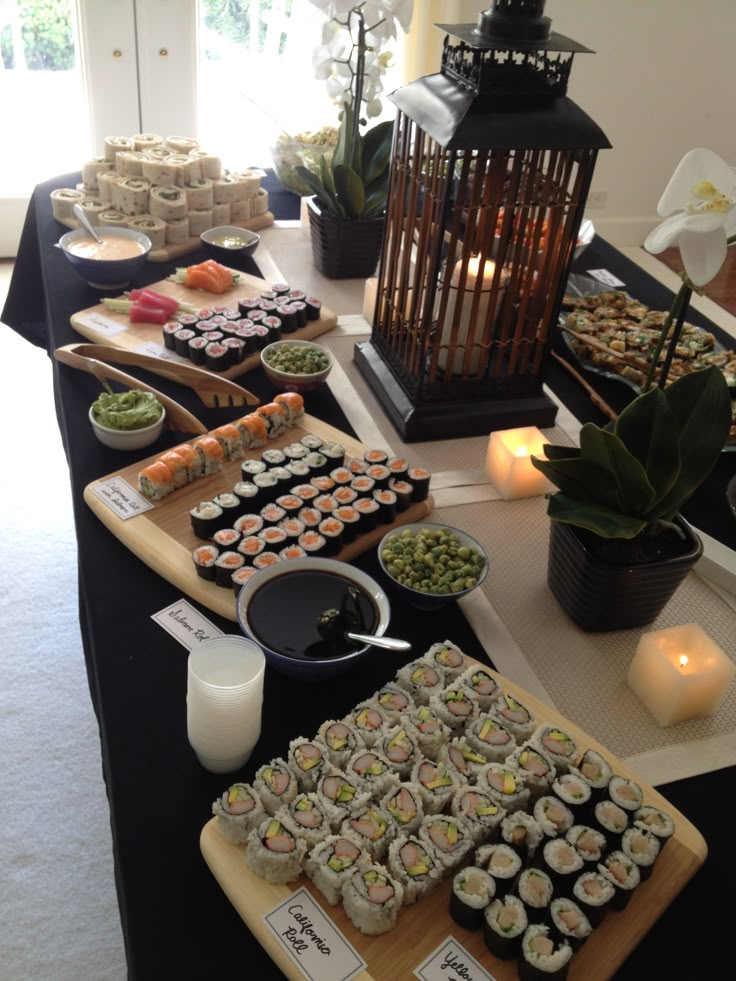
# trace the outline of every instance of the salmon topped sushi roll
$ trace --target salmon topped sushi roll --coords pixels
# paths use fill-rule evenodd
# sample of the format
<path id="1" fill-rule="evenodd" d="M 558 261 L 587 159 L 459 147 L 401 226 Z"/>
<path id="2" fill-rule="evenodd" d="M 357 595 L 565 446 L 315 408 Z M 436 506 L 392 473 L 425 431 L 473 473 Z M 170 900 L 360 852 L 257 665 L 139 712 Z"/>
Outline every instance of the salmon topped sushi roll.
<path id="1" fill-rule="evenodd" d="M 244 448 L 257 448 L 263 445 L 268 435 L 265 421 L 261 416 L 254 412 L 248 414 L 240 419 L 235 421 L 234 425 L 238 428 L 241 436 L 241 440 Z"/>
<path id="2" fill-rule="evenodd" d="M 283 406 L 273 402 L 256 407 L 256 414 L 262 418 L 265 424 L 268 438 L 273 438 L 283 433 L 287 425 L 286 413 Z"/>
<path id="3" fill-rule="evenodd" d="M 221 446 L 217 439 L 210 435 L 205 435 L 196 439 L 193 445 L 195 450 L 199 455 L 202 462 L 202 466 L 204 475 L 209 475 L 218 472 L 222 469 L 225 455 Z"/>
<path id="4" fill-rule="evenodd" d="M 185 460 L 177 451 L 172 449 L 161 455 L 158 460 L 166 465 L 171 471 L 174 482 L 175 489 L 185 485 L 189 482 L 189 471 Z"/>
<path id="5" fill-rule="evenodd" d="M 299 418 L 303 416 L 304 412 L 304 399 L 298 392 L 284 392 L 276 395 L 273 400 L 274 403 L 282 406 L 286 413 L 287 425 L 291 426 L 295 424 Z"/>
<path id="6" fill-rule="evenodd" d="M 218 440 L 227 459 L 232 460 L 238 459 L 244 457 L 244 452 L 239 429 L 233 424 L 224 424 L 211 431 L 211 435 Z"/>
<path id="7" fill-rule="evenodd" d="M 174 478 L 170 468 L 163 462 L 159 460 L 139 471 L 138 479 L 139 489 L 143 495 L 154 501 L 160 500 L 175 489 Z"/>

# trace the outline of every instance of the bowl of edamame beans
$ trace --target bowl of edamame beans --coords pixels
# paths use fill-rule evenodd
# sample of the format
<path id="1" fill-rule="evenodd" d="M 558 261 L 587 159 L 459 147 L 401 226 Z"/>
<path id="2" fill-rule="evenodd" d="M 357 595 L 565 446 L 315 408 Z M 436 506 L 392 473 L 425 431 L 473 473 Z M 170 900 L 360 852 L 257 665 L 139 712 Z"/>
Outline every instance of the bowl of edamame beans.
<path id="1" fill-rule="evenodd" d="M 378 547 L 379 562 L 384 573 L 392 582 L 404 599 L 414 607 L 425 610 L 435 610 L 469 593 L 483 582 L 488 572 L 488 556 L 478 541 L 459 529 L 439 524 L 423 522 L 400 526 L 385 534 Z"/>
<path id="2" fill-rule="evenodd" d="M 331 352 L 323 346 L 311 341 L 282 339 L 266 346 L 261 352 L 261 361 L 264 371 L 271 382 L 282 390 L 304 393 L 313 390 L 325 381 L 331 370 L 334 362 Z"/>

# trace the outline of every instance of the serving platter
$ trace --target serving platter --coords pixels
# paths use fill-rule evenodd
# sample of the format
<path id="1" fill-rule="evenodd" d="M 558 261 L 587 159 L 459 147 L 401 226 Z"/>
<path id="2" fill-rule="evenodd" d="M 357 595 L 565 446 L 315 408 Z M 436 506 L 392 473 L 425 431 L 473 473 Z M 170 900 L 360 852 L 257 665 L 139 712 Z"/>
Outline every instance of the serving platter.
<path id="1" fill-rule="evenodd" d="M 83 336 L 94 342 L 159 357 L 172 362 L 192 365 L 191 361 L 164 347 L 162 325 L 141 323 L 131 324 L 126 314 L 111 312 L 101 303 L 72 314 L 70 320 L 72 327 Z M 189 288 L 166 279 L 151 284 L 147 288 L 199 308 L 203 308 L 217 304 L 236 305 L 239 299 L 250 296 L 256 296 L 271 287 L 264 279 L 233 269 L 238 278 L 234 288 L 223 294 L 215 294 L 202 290 Z M 312 340 L 337 326 L 337 314 L 323 305 L 319 320 L 308 321 L 306 325 L 286 337 L 302 340 Z M 234 379 L 259 366 L 261 353 L 256 352 L 225 371 L 213 374 Z M 291 284 L 296 289 L 298 284 Z"/>
<path id="2" fill-rule="evenodd" d="M 230 843 L 219 831 L 215 817 L 204 826 L 200 838 L 201 851 L 208 866 L 242 919 L 284 974 L 295 981 L 304 977 L 262 917 L 299 888 L 305 888 L 368 965 L 356 978 L 360 981 L 393 981 L 413 978 L 416 968 L 451 935 L 498 981 L 517 981 L 517 962 L 497 960 L 486 948 L 481 931 L 469 931 L 458 926 L 449 916 L 450 878 L 426 898 L 401 910 L 396 928 L 378 937 L 366 937 L 353 925 L 340 906 L 331 908 L 305 875 L 289 885 L 272 885 L 253 873 L 245 862 L 245 845 Z M 551 723 L 569 733 L 582 751 L 591 748 L 605 756 L 615 773 L 636 781 L 642 787 L 645 804 L 669 812 L 675 823 L 675 833 L 661 853 L 650 879 L 639 885 L 625 911 L 608 912 L 581 950 L 571 958 L 568 981 L 603 981 L 611 977 L 703 863 L 707 855 L 707 845 L 698 830 L 652 787 L 645 784 L 633 771 L 570 720 L 505 677 L 491 671 L 502 690 L 515 696 L 534 714 L 540 724 Z M 227 786 L 227 778 L 223 778 L 223 792 Z"/>
<path id="3" fill-rule="evenodd" d="M 88 484 L 84 491 L 84 499 L 92 510 L 115 536 L 152 569 L 208 609 L 232 621 L 237 621 L 236 605 L 234 592 L 203 579 L 197 575 L 191 556 L 192 550 L 204 542 L 192 532 L 189 511 L 201 501 L 208 500 L 223 491 L 229 491 L 240 478 L 241 460 L 225 461 L 222 472 L 196 479 L 153 504 L 152 508 L 125 520 L 96 494 L 95 489 L 115 478 L 121 478 L 134 489 L 138 487 L 138 473 L 160 455 L 160 451 L 147 458 Z M 268 440 L 262 448 L 246 451 L 246 458 L 259 458 L 265 448 L 281 448 L 310 432 L 325 441 L 338 442 L 344 446 L 348 456 L 361 457 L 366 449 L 359 441 L 314 417 L 306 414 L 300 424 L 287 429 L 281 436 Z M 399 514 L 395 523 L 380 525 L 373 531 L 361 535 L 354 541 L 344 546 L 335 558 L 348 562 L 379 543 L 385 533 L 395 527 L 424 519 L 431 510 L 433 503 L 431 496 L 424 501 L 412 504 L 407 510 Z"/>

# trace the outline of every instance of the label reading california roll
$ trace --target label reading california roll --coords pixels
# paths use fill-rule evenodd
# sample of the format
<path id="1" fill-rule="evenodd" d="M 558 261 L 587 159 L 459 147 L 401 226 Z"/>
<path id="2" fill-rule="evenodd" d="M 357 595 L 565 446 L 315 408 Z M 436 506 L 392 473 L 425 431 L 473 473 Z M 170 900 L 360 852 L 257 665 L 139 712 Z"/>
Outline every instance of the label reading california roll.
<path id="1" fill-rule="evenodd" d="M 133 487 L 120 477 L 113 477 L 92 487 L 91 492 L 102 501 L 122 520 L 126 520 L 153 508 L 153 504 L 138 493 Z"/>

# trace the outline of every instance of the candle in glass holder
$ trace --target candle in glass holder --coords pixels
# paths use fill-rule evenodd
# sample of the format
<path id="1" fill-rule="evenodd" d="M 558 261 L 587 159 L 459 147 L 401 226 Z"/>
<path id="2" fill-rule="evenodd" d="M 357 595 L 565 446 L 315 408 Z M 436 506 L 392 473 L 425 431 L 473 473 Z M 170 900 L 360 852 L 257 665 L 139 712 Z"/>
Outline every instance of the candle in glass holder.
<path id="1" fill-rule="evenodd" d="M 542 473 L 532 465 L 531 455 L 543 456 L 542 447 L 549 442 L 536 427 L 526 427 L 517 429 L 491 432 L 488 447 L 486 465 L 486 471 L 490 479 L 503 498 L 507 500 L 541 495 L 553 490 L 553 486 Z"/>
<path id="2" fill-rule="evenodd" d="M 474 376 L 487 365 L 488 353 L 479 346 L 489 314 L 492 288 L 497 266 L 493 260 L 472 254 L 467 263 L 464 290 L 459 290 L 464 260 L 457 261 L 452 272 L 442 333 L 442 344 L 450 344 L 457 305 L 461 304 L 457 331 L 455 339 L 459 349 L 453 354 L 451 369 L 456 374 L 462 373 L 465 365 L 466 345 L 471 344 L 472 348 L 468 363 L 468 372 Z M 502 269 L 497 296 L 496 309 L 498 309 L 505 290 L 508 274 Z M 450 352 L 442 349 L 438 357 L 439 368 L 444 369 Z M 473 300 L 477 288 L 480 295 L 476 317 L 472 317 Z"/>
<path id="3" fill-rule="evenodd" d="M 656 719 L 660 726 L 664 727 L 693 718 L 715 714 L 721 704 L 736 670 L 736 666 L 698 624 L 688 624 L 645 633 L 641 637 L 627 677 L 630 686 Z"/>

